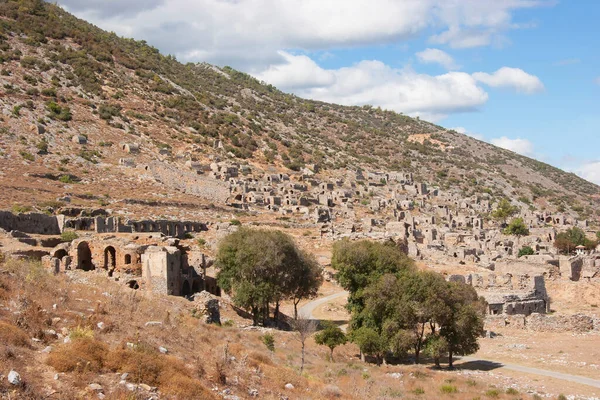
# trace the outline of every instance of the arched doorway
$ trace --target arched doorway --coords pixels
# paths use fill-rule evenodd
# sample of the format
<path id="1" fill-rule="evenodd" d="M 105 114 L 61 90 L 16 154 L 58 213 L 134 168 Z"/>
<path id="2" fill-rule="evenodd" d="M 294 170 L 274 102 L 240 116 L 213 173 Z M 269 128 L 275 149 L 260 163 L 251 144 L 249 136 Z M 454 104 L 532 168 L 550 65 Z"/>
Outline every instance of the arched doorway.
<path id="1" fill-rule="evenodd" d="M 85 271 L 89 271 L 95 268 L 92 262 L 92 255 L 88 242 L 83 241 L 78 244 L 77 249 L 77 268 Z"/>
<path id="2" fill-rule="evenodd" d="M 192 293 L 191 292 L 190 286 L 187 280 L 183 282 L 181 294 L 183 296 L 188 296 Z"/>
<path id="3" fill-rule="evenodd" d="M 106 269 L 110 271 L 114 270 L 116 266 L 116 251 L 114 247 L 113 246 L 109 246 L 105 248 L 104 253 L 104 269 Z"/>
<path id="4" fill-rule="evenodd" d="M 53 256 L 54 257 L 62 260 L 62 258 L 68 255 L 67 251 L 64 249 L 60 249 L 56 251 Z"/>
<path id="5" fill-rule="evenodd" d="M 201 277 L 196 279 L 194 279 L 192 286 L 192 293 L 196 293 L 201 292 L 204 288 L 204 283 Z"/>

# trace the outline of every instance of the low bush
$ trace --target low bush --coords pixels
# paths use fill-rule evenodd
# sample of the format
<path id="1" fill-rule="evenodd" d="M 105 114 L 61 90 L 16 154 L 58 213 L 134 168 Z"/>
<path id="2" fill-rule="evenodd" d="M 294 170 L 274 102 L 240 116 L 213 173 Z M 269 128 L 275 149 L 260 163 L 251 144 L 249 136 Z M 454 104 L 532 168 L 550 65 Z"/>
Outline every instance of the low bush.
<path id="1" fill-rule="evenodd" d="M 61 240 L 64 242 L 70 242 L 78 238 L 78 236 L 76 232 L 72 231 L 63 231 L 61 235 Z"/>
<path id="2" fill-rule="evenodd" d="M 30 347 L 30 339 L 28 334 L 18 327 L 0 320 L 0 342 L 6 345 L 11 345 L 21 347 Z"/>
<path id="3" fill-rule="evenodd" d="M 455 385 L 445 384 L 440 387 L 440 392 L 446 394 L 451 394 L 458 393 L 458 390 L 456 386 Z"/>
<path id="4" fill-rule="evenodd" d="M 46 363 L 59 372 L 100 372 L 104 370 L 107 356 L 109 349 L 107 345 L 100 341 L 93 338 L 83 337 L 62 345 L 49 354 Z"/>

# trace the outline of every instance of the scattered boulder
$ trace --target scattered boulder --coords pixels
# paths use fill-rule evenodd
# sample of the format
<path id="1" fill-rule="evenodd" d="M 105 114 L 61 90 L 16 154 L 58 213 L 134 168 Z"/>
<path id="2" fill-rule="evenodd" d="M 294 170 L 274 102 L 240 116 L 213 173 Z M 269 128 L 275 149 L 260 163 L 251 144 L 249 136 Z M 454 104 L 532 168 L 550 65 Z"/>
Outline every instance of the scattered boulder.
<path id="1" fill-rule="evenodd" d="M 7 378 L 9 383 L 13 385 L 20 385 L 22 381 L 19 373 L 13 370 L 12 369 L 9 373 Z"/>
<path id="2" fill-rule="evenodd" d="M 209 324 L 213 323 L 221 325 L 220 316 L 220 310 L 219 301 L 216 297 L 205 291 L 197 293 L 192 296 L 195 303 L 195 309 L 197 314 L 201 315 L 205 317 L 205 322 Z"/>

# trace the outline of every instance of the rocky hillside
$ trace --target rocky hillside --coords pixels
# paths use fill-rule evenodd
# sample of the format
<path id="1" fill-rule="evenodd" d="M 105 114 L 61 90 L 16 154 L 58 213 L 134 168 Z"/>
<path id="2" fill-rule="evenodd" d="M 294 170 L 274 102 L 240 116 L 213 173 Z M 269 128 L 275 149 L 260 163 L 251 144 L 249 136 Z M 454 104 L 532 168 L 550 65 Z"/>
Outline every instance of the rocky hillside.
<path id="1" fill-rule="evenodd" d="M 349 107 L 306 100 L 284 93 L 245 74 L 227 67 L 221 68 L 206 64 L 183 64 L 141 41 L 120 38 L 74 17 L 58 7 L 38 0 L 0 1 L 0 119 L 0 182 L 4 188 L 0 196 L 0 203 L 19 208 L 51 208 L 60 204 L 56 199 L 66 195 L 84 204 L 105 205 L 134 212 L 139 205 L 162 206 L 160 213 L 170 212 L 168 207 L 189 208 L 220 203 L 213 189 L 193 195 L 185 194 L 165 178 L 145 179 L 143 174 L 124 171 L 123 165 L 161 163 L 175 170 L 187 163 L 229 159 L 258 170 L 295 172 L 318 165 L 323 174 L 337 174 L 360 168 L 414 173 L 415 180 L 455 192 L 462 197 L 487 194 L 493 198 L 508 196 L 539 208 L 570 213 L 581 219 L 594 219 L 598 216 L 600 187 L 548 165 L 430 123 L 373 107 Z"/>

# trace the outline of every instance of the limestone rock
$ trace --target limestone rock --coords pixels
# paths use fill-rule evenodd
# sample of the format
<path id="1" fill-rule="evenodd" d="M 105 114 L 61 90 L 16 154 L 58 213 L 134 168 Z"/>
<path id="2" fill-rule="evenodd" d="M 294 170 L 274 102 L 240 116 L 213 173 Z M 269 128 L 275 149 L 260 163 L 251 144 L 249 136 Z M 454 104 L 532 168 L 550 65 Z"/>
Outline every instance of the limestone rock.
<path id="1" fill-rule="evenodd" d="M 9 373 L 7 378 L 9 383 L 13 385 L 20 385 L 21 383 L 21 378 L 19 373 L 13 370 L 12 369 Z"/>
<path id="2" fill-rule="evenodd" d="M 209 323 L 221 324 L 220 317 L 220 310 L 219 301 L 216 297 L 205 291 L 192 295 L 195 303 L 195 308 L 198 314 L 205 317 L 205 322 L 211 324 Z"/>

